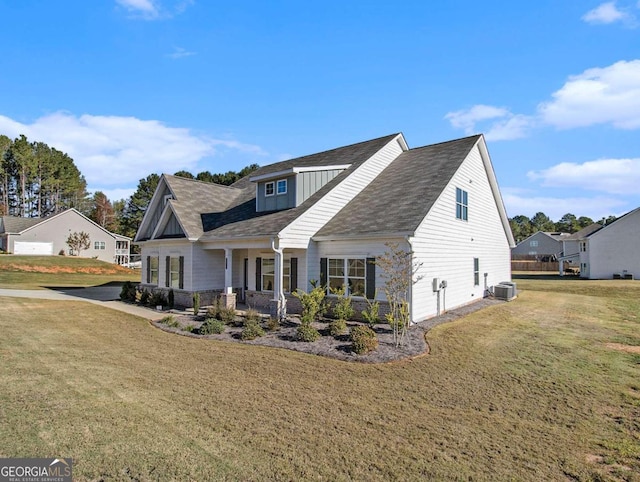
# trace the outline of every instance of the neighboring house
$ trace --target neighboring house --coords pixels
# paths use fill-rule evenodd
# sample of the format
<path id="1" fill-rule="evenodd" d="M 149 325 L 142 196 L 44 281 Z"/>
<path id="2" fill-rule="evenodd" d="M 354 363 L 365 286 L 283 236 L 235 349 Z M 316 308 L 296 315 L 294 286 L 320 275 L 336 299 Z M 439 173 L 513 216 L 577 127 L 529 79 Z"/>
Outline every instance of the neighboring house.
<path id="1" fill-rule="evenodd" d="M 609 224 L 586 235 L 579 239 L 580 273 L 581 278 L 596 279 L 626 278 L 631 279 L 640 279 L 640 213 L 639 207 Z"/>
<path id="2" fill-rule="evenodd" d="M 602 224 L 594 223 L 577 232 L 563 238 L 562 241 L 562 252 L 558 255 L 559 267 L 559 273 L 562 277 L 568 269 L 573 271 L 574 273 L 579 271 L 580 261 L 580 254 L 581 240 L 603 227 Z"/>
<path id="3" fill-rule="evenodd" d="M 15 254 L 44 255 L 56 255 L 60 253 L 71 254 L 69 247 L 66 242 L 70 234 L 77 232 L 85 232 L 89 234 L 90 246 L 87 250 L 81 251 L 80 255 L 84 257 L 93 257 L 110 263 L 125 264 L 129 262 L 130 238 L 110 232 L 83 215 L 75 209 L 68 209 L 58 214 L 43 218 L 23 218 L 11 216 L 0 216 L 0 249 Z"/>
<path id="4" fill-rule="evenodd" d="M 570 235 L 567 233 L 538 231 L 516 245 L 511 251 L 512 257 L 515 259 L 521 256 L 534 256 L 539 259 L 549 257 L 553 259 L 563 251 L 562 241 Z"/>
<path id="5" fill-rule="evenodd" d="M 198 292 L 206 306 L 219 294 L 225 303 L 234 307 L 236 296 L 254 307 L 270 307 L 273 314 L 283 314 L 286 299 L 290 307 L 298 301 L 290 294 L 297 289 L 308 290 L 313 279 L 329 287 L 347 286 L 359 310 L 366 298 L 384 300 L 384 277 L 375 260 L 389 250 L 385 243 L 393 242 L 413 254 L 413 260 L 421 265 L 410 294 L 412 323 L 485 297 L 494 285 L 511 278 L 510 249 L 514 242 L 485 141 L 480 135 L 409 150 L 402 134 L 392 135 L 262 167 L 228 187 L 163 174 L 134 240 L 142 249 L 142 286 L 151 290 L 174 291 L 175 303 L 191 306 L 192 293 Z"/>

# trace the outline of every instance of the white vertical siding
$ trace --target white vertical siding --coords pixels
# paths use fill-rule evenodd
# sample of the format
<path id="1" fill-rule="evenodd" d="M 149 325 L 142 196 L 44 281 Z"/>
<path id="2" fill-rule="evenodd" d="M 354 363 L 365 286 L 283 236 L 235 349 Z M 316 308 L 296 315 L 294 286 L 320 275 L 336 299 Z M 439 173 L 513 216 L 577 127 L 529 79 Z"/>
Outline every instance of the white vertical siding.
<path id="1" fill-rule="evenodd" d="M 442 193 L 418 229 L 412 243 L 416 259 L 423 263 L 419 273 L 423 278 L 414 286 L 412 303 L 413 321 L 419 321 L 436 315 L 438 311 L 438 297 L 440 297 L 440 309 L 451 309 L 481 299 L 485 290 L 484 273 L 487 273 L 487 287 L 511 279 L 510 248 L 482 159 L 477 144 Z M 456 187 L 468 191 L 468 222 L 456 219 Z M 448 285 L 445 291 L 434 293 L 432 289 L 432 278 L 446 280 Z M 474 287 L 474 258 L 479 258 L 479 285 Z"/>
<path id="2" fill-rule="evenodd" d="M 402 149 L 395 138 L 361 165 L 345 179 L 308 210 L 295 220 L 280 233 L 281 245 L 292 247 L 307 248 L 311 237 L 339 211 L 360 192 L 383 170 L 402 153 Z"/>
<path id="3" fill-rule="evenodd" d="M 611 279 L 614 273 L 622 274 L 625 270 L 633 275 L 635 279 L 640 279 L 640 208 L 617 220 L 612 224 L 589 236 L 587 256 L 588 268 L 588 277 L 592 279 Z"/>

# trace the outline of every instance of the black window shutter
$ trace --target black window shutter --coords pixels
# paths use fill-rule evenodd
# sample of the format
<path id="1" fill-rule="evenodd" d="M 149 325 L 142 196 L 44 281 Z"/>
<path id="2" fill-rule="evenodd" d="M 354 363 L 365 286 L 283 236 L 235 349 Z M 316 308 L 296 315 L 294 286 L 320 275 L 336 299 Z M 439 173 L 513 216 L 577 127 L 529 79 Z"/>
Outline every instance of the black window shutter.
<path id="1" fill-rule="evenodd" d="M 180 256 L 179 259 L 179 289 L 183 289 L 184 287 L 184 256 Z"/>
<path id="2" fill-rule="evenodd" d="M 376 286 L 375 285 L 375 258 L 366 258 L 366 275 L 365 273 L 366 280 L 366 298 L 373 300 L 375 297 Z"/>
<path id="3" fill-rule="evenodd" d="M 261 258 L 259 257 L 257 258 L 256 259 L 256 291 L 260 291 L 262 290 L 261 281 Z"/>
<path id="4" fill-rule="evenodd" d="M 165 286 L 168 287 L 170 286 L 170 263 L 171 259 L 170 256 L 166 256 L 166 260 L 165 277 L 166 275 L 165 282 Z"/>
<path id="5" fill-rule="evenodd" d="M 149 283 L 151 282 L 151 268 L 150 261 L 151 257 L 149 256 L 147 256 L 146 261 L 146 282 Z"/>
<path id="6" fill-rule="evenodd" d="M 290 292 L 292 293 L 296 291 L 298 282 L 297 283 L 298 259 L 296 258 L 291 258 L 290 261 Z"/>
<path id="7" fill-rule="evenodd" d="M 327 285 L 328 259 L 326 258 L 321 258 L 320 261 L 320 283 L 321 285 L 326 287 Z"/>

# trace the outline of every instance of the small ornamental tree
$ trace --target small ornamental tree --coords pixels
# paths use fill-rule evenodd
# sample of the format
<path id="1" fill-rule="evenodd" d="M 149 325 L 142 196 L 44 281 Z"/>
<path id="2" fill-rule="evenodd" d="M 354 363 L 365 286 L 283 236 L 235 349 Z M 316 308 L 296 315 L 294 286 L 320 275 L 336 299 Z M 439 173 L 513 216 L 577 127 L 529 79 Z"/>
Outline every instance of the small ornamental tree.
<path id="1" fill-rule="evenodd" d="M 65 243 L 71 248 L 72 254 L 76 256 L 80 256 L 80 252 L 83 250 L 89 249 L 90 245 L 90 238 L 88 233 L 83 231 L 79 232 L 74 232 L 69 235 Z"/>
<path id="2" fill-rule="evenodd" d="M 380 267 L 384 273 L 386 278 L 384 289 L 389 306 L 389 311 L 385 316 L 393 331 L 393 337 L 396 347 L 403 344 L 407 329 L 410 323 L 410 287 L 423 277 L 416 275 L 422 264 L 413 262 L 413 252 L 402 249 L 397 243 L 386 243 L 388 250 L 381 256 L 376 259 L 376 265 Z"/>
<path id="3" fill-rule="evenodd" d="M 308 294 L 299 289 L 292 294 L 299 299 L 302 306 L 301 323 L 297 330 L 297 336 L 300 341 L 311 342 L 315 341 L 320 337 L 320 333 L 311 324 L 317 320 L 326 312 L 326 306 L 324 301 L 326 290 L 325 286 L 318 286 L 316 281 L 312 279 L 311 283 L 312 289 Z"/>

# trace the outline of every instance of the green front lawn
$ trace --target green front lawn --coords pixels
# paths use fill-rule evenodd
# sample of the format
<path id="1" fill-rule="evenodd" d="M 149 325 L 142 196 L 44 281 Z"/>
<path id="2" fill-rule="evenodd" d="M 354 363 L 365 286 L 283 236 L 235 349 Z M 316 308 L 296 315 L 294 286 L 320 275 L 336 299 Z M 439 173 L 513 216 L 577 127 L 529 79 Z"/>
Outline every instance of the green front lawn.
<path id="1" fill-rule="evenodd" d="M 94 259 L 65 256 L 34 256 L 0 255 L 0 288 L 17 289 L 42 289 L 48 287 L 83 287 L 96 286 L 111 282 L 140 281 L 140 271 L 126 268 Z"/>
<path id="2" fill-rule="evenodd" d="M 640 283 L 630 283 L 619 297 L 612 281 L 576 284 L 571 293 L 563 292 L 569 280 L 517 280 L 522 293 L 516 301 L 487 308 L 455 322 L 439 326 L 427 335 L 432 354 L 410 361 L 381 365 L 352 364 L 284 350 L 188 338 L 159 331 L 140 319 L 84 303 L 0 298 L 0 427 L 0 457 L 73 456 L 76 480 L 569 480 L 637 480 L 640 469 L 640 316 L 638 305 Z"/>

